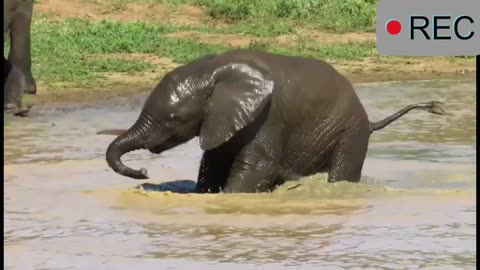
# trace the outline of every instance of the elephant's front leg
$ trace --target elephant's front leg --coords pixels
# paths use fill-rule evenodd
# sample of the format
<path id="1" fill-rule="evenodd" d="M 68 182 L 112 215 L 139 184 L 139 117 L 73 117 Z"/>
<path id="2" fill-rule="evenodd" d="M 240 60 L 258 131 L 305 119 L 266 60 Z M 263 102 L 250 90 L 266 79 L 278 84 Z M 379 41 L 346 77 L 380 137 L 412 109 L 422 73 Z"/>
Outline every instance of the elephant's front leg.
<path id="1" fill-rule="evenodd" d="M 230 169 L 234 160 L 233 154 L 227 150 L 229 149 L 223 149 L 221 146 L 220 148 L 204 151 L 200 164 L 199 172 L 197 180 L 196 189 L 196 193 L 217 193 L 221 191 L 221 187 L 223 187 L 229 175 Z"/>
<path id="2" fill-rule="evenodd" d="M 233 164 L 228 178 L 222 191 L 226 193 L 246 193 L 265 192 L 272 191 L 275 187 L 278 174 L 278 169 L 279 149 L 278 149 L 270 143 L 263 144 L 262 142 L 253 142 L 245 147 L 237 156 Z"/>

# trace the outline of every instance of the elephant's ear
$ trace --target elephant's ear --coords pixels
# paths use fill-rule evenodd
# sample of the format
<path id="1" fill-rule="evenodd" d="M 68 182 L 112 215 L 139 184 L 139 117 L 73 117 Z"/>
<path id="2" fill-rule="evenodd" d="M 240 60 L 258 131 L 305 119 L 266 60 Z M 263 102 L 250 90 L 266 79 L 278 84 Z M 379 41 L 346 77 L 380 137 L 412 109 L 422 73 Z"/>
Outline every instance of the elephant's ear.
<path id="1" fill-rule="evenodd" d="M 206 110 L 199 135 L 201 149 L 208 150 L 217 147 L 224 143 L 234 136 L 236 132 L 243 128 L 258 117 L 265 105 L 269 103 L 273 88 L 273 81 L 265 74 L 257 70 L 253 72 L 247 68 L 243 69 L 233 70 L 233 74 L 225 76 L 214 85 L 213 91 L 207 102 Z"/>

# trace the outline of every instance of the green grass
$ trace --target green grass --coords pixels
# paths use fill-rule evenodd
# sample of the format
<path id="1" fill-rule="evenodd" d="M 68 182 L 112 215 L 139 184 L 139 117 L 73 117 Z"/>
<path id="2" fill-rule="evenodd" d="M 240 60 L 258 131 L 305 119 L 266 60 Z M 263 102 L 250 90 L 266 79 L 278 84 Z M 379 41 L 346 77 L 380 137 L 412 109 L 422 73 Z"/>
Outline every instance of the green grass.
<path id="1" fill-rule="evenodd" d="M 286 20 L 290 20 L 297 25 L 310 26 L 324 30 L 341 31 L 366 31 L 373 32 L 375 28 L 376 5 L 379 0 L 254 0 L 191 0 L 189 1 L 180 1 L 198 5 L 204 8 L 213 19 L 222 19 L 235 22 L 245 21 L 253 24 L 260 23 L 274 25 L 282 23 Z M 178 0 L 162 1 L 167 2 L 178 3 Z"/>
<path id="2" fill-rule="evenodd" d="M 217 32 L 218 28 L 208 27 L 171 26 L 158 24 L 113 22 L 107 21 L 96 23 L 78 19 L 70 19 L 57 22 L 37 21 L 32 29 L 33 72 L 38 79 L 47 84 L 60 82 L 67 87 L 91 87 L 105 80 L 105 73 L 112 72 L 120 72 L 131 73 L 147 71 L 153 68 L 153 64 L 140 60 L 115 58 L 110 54 L 129 53 L 139 53 L 152 54 L 162 57 L 167 57 L 178 63 L 185 63 L 206 54 L 222 52 L 230 48 L 225 45 L 215 45 L 202 43 L 196 40 L 186 38 L 166 37 L 165 34 L 183 30 L 196 30 L 202 32 Z M 340 44 L 332 44 L 321 46 L 312 46 L 303 41 L 288 47 L 282 47 L 267 40 L 263 42 L 252 43 L 249 47 L 259 47 L 274 52 L 292 55 L 299 55 L 310 56 L 325 59 L 353 59 L 370 55 L 375 44 L 371 42 Z M 104 57 L 94 57 L 97 55 L 104 55 Z"/>
<path id="3" fill-rule="evenodd" d="M 168 38 L 163 35 L 167 32 L 168 28 L 140 23 L 126 23 L 104 22 L 96 24 L 83 20 L 68 20 L 61 22 L 35 24 L 32 33 L 33 72 L 40 80 L 51 83 L 58 82 L 66 82 L 73 86 L 90 86 L 105 78 L 102 73 L 111 72 L 127 72 L 131 73 L 145 71 L 152 68 L 152 64 L 139 60 L 131 60 L 112 58 L 108 58 L 108 54 L 125 53 L 147 53 L 171 58 L 176 62 L 182 63 L 201 56 L 207 53 L 223 51 L 225 47 L 221 46 L 201 44 L 191 40 L 175 38 Z M 91 56 L 105 53 L 106 57 L 93 57 Z"/>
<path id="4" fill-rule="evenodd" d="M 211 19 L 226 21 L 236 24 L 242 24 L 244 29 L 254 31 L 256 27 L 268 28 L 272 29 L 276 27 L 280 29 L 291 26 L 313 28 L 330 31 L 340 32 L 355 31 L 364 31 L 371 32 L 375 31 L 375 26 L 376 6 L 379 0 L 82 0 L 86 2 L 102 3 L 115 10 L 123 10 L 128 3 L 138 3 L 138 2 L 173 6 L 181 4 L 186 4 L 195 5 L 203 8 Z"/>
<path id="5" fill-rule="evenodd" d="M 273 43 L 265 41 L 266 42 L 257 42 L 249 45 L 252 48 L 258 48 L 267 50 L 271 52 L 287 55 L 311 57 L 328 61 L 331 60 L 354 60 L 363 57 L 373 56 L 374 54 L 372 50 L 375 48 L 375 43 L 370 41 L 362 42 L 336 43 L 332 43 L 318 47 L 309 45 L 301 41 L 294 46 L 290 47 L 279 46 Z"/>
<path id="6" fill-rule="evenodd" d="M 293 21 L 297 25 L 308 25 L 325 30 L 340 31 L 375 31 L 375 26 L 376 6 L 379 0 L 233 0 L 139 0 L 143 2 L 165 4 L 190 4 L 197 5 L 205 9 L 211 18 L 225 20 L 238 23 L 244 22 L 260 25 L 258 23 L 274 25 L 280 24 L 287 20 Z M 121 3 L 133 2 L 133 0 L 112 0 Z"/>

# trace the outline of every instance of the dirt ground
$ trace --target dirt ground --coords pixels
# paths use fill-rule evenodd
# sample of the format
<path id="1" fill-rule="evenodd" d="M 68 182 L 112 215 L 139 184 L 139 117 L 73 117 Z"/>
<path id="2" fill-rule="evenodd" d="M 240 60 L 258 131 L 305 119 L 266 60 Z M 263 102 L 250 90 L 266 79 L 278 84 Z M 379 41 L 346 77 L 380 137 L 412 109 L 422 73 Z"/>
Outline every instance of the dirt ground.
<path id="1" fill-rule="evenodd" d="M 137 21 L 158 22 L 176 24 L 191 24 L 196 25 L 208 23 L 210 19 L 201 8 L 189 5 L 168 6 L 159 4 L 141 3 L 129 3 L 117 0 L 43 0 L 34 6 L 34 12 L 46 15 L 48 20 L 60 20 L 68 18 L 87 18 L 93 21 L 99 21 L 103 19 L 126 21 Z M 328 61 L 355 83 L 379 81 L 433 79 L 449 79 L 475 76 L 475 58 L 451 60 L 443 58 L 430 57 L 418 58 L 392 58 L 372 57 L 353 61 Z M 94 101 L 107 101 L 120 100 L 135 93 L 143 94 L 151 91 L 162 75 L 178 65 L 169 59 L 146 54 L 119 54 L 115 55 L 91 56 L 94 57 L 115 57 L 131 59 L 139 59 L 152 63 L 155 69 L 141 74 L 112 73 L 106 75 L 108 82 L 100 89 L 57 89 L 51 86 L 46 86 L 39 81 L 38 94 L 34 96 L 27 96 L 24 103 L 32 103 L 38 106 L 48 105 L 54 103 L 90 103 Z M 336 42 L 362 41 L 375 40 L 375 33 L 349 33 L 339 34 L 304 30 L 294 35 L 284 35 L 266 40 L 285 45 L 294 44 L 300 39 L 313 44 L 326 44 Z M 244 35 L 222 34 L 209 34 L 190 32 L 179 32 L 171 35 L 194 39 L 207 43 L 219 44 L 227 43 L 235 47 L 243 47 L 261 38 Z"/>
<path id="2" fill-rule="evenodd" d="M 52 20 L 59 20 L 69 18 L 87 18 L 93 21 L 97 22 L 103 19 L 115 20 L 131 22 L 139 21 L 152 22 L 159 22 L 177 24 L 195 25 L 204 23 L 209 20 L 200 7 L 188 5 L 170 6 L 157 4 L 141 3 L 125 3 L 124 1 L 108 0 L 43 0 L 39 3 L 35 4 L 34 8 L 34 12 L 45 14 Z"/>

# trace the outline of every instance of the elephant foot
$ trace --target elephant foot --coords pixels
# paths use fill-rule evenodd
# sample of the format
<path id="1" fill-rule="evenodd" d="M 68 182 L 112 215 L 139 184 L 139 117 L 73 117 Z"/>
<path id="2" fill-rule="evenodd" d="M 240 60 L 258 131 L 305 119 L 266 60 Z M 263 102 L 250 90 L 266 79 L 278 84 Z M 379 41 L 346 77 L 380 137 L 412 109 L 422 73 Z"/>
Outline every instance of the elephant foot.
<path id="1" fill-rule="evenodd" d="M 11 114 L 15 116 L 22 117 L 26 117 L 30 111 L 30 110 L 33 105 L 29 105 L 25 108 L 20 108 L 13 104 L 8 104 L 4 105 L 4 112 Z"/>
<path id="2" fill-rule="evenodd" d="M 12 103 L 6 103 L 8 104 L 4 104 L 4 111 L 11 111 L 19 108 L 20 107 Z"/>
<path id="3" fill-rule="evenodd" d="M 26 79 L 25 88 L 24 92 L 25 94 L 36 95 L 37 91 L 37 86 L 35 80 L 32 78 L 28 79 Z"/>

